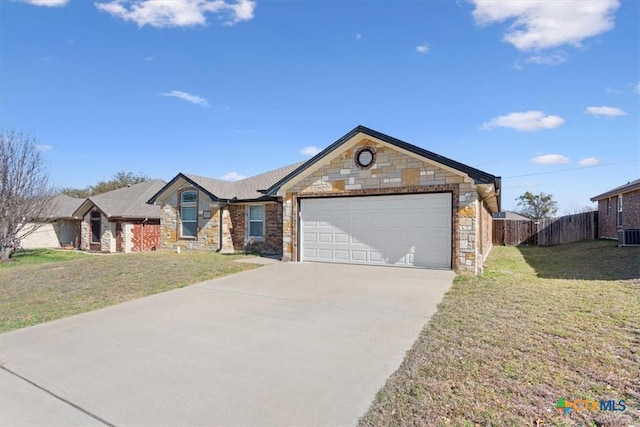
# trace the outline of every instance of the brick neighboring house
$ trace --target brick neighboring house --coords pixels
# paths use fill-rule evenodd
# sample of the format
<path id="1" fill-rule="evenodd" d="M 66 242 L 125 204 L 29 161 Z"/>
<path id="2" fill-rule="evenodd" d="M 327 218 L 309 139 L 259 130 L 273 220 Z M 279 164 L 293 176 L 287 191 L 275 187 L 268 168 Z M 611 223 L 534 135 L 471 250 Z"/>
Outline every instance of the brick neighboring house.
<path id="1" fill-rule="evenodd" d="M 161 246 L 228 251 L 247 249 L 279 254 L 284 260 L 427 267 L 481 272 L 483 261 L 491 249 L 492 213 L 500 211 L 500 178 L 362 126 L 358 126 L 308 161 L 282 168 L 236 182 L 230 182 L 180 173 L 148 201 L 161 207 Z"/>
<path id="2" fill-rule="evenodd" d="M 593 197 L 590 200 L 598 203 L 599 231 L 599 237 L 617 239 L 619 230 L 632 229 L 640 229 L 640 179 L 637 179 Z"/>
<path id="3" fill-rule="evenodd" d="M 87 198 L 77 209 L 74 213 L 74 217 L 80 218 L 80 249 L 101 252 L 133 252 L 154 250 L 160 247 L 159 233 L 160 227 L 160 208 L 146 203 L 149 198 L 166 184 L 161 180 L 151 180 L 146 182 L 132 185 Z"/>
<path id="4" fill-rule="evenodd" d="M 70 197 L 63 194 L 59 194 L 53 198 L 45 218 L 38 224 L 38 228 L 34 231 L 20 237 L 22 247 L 26 249 L 72 247 L 78 249 L 80 246 L 79 236 L 80 218 L 75 217 L 74 213 L 85 199 Z M 30 230 L 30 225 L 24 228 Z"/>

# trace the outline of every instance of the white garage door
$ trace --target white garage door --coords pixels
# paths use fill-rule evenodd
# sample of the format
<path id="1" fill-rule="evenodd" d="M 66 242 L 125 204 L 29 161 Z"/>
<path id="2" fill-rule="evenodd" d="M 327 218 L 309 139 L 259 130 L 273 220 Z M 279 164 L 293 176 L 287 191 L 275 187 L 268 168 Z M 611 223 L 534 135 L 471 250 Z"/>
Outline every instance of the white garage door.
<path id="1" fill-rule="evenodd" d="M 447 193 L 403 195 L 302 199 L 300 204 L 301 232 L 300 246 L 301 260 L 308 261 L 424 267 L 429 268 L 451 268 L 451 195 Z"/>

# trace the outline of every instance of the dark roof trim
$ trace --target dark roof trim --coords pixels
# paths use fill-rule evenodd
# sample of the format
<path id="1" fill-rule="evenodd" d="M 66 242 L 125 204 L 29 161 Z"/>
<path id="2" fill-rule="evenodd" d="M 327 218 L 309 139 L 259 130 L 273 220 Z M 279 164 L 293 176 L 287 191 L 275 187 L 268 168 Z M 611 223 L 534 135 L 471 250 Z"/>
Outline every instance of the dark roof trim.
<path id="1" fill-rule="evenodd" d="M 360 125 L 333 143 L 276 183 L 267 190 L 267 194 L 273 195 L 287 182 L 299 175 L 329 153 L 360 133 L 362 133 L 374 138 L 381 140 L 389 144 L 408 151 L 441 164 L 463 172 L 473 179 L 476 184 L 484 184 L 495 183 L 497 177 L 464 164 L 421 148 L 414 145 Z"/>
<path id="2" fill-rule="evenodd" d="M 186 181 L 194 187 L 203 192 L 210 197 L 212 201 L 217 202 L 224 199 L 220 199 L 212 193 L 207 190 L 182 173 L 179 173 L 147 201 L 148 204 L 154 204 L 157 199 L 165 190 L 171 186 L 180 179 L 184 179 Z"/>
<path id="3" fill-rule="evenodd" d="M 279 201 L 277 196 L 262 196 L 262 197 L 250 199 L 232 199 L 227 201 L 231 204 L 255 203 L 264 202 L 277 202 Z"/>
<path id="4" fill-rule="evenodd" d="M 590 199 L 593 202 L 601 200 L 607 198 L 634 191 L 640 189 L 640 179 L 629 182 L 621 186 L 617 187 L 599 195 L 595 196 Z"/>

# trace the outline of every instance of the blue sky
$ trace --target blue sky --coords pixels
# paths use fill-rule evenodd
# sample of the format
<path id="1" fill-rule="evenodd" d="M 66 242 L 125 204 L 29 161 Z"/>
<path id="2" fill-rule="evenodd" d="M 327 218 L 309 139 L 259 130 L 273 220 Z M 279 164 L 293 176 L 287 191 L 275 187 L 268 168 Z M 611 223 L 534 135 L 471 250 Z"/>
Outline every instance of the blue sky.
<path id="1" fill-rule="evenodd" d="M 126 170 L 168 180 L 180 171 L 218 178 L 248 176 L 306 159 L 360 124 L 503 177 L 503 208 L 514 209 L 516 197 L 525 191 L 554 193 L 562 214 L 590 204 L 590 197 L 640 177 L 640 2 L 633 0 L 518 1 L 446 0 L 37 0 L 0 2 L 0 127 L 15 128 L 35 137 L 43 150 L 53 182 L 60 187 L 83 187 Z"/>

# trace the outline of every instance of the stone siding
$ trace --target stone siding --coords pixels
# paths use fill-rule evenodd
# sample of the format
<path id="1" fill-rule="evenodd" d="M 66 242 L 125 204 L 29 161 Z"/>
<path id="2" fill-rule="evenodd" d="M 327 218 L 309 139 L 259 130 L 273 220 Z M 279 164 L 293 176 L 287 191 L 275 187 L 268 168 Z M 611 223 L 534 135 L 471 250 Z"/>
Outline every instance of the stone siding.
<path id="1" fill-rule="evenodd" d="M 180 236 L 180 222 L 178 204 L 178 192 L 172 193 L 164 202 L 160 211 L 160 218 L 159 241 L 161 247 L 167 249 L 173 249 L 178 246 L 184 249 L 192 249 L 215 250 L 219 250 L 219 209 L 211 207 L 210 197 L 198 190 L 197 221 L 197 236 L 194 238 L 184 238 Z M 204 218 L 203 212 L 208 210 L 210 214 L 210 218 Z M 184 187 L 179 190 L 183 191 L 190 188 Z"/>
<path id="2" fill-rule="evenodd" d="M 398 194 L 429 192 L 452 192 L 452 228 L 453 232 L 452 251 L 452 260 L 453 268 L 476 272 L 477 236 L 478 223 L 477 216 L 477 192 L 474 184 L 465 181 L 461 176 L 373 141 L 363 140 L 332 160 L 329 164 L 320 168 L 287 190 L 284 196 L 283 209 L 283 259 L 297 260 L 297 237 L 298 199 L 302 197 L 348 195 Z M 375 163 L 370 169 L 362 169 L 356 165 L 354 159 L 355 153 L 364 146 L 375 148 Z"/>
<path id="3" fill-rule="evenodd" d="M 166 249 L 173 249 L 178 246 L 184 249 L 217 250 L 221 249 L 223 253 L 247 250 L 247 205 L 238 203 L 223 204 L 222 208 L 214 207 L 207 195 L 198 190 L 198 221 L 196 238 L 180 238 L 180 222 L 178 204 L 178 192 L 191 188 L 185 185 L 162 200 L 161 215 L 159 231 L 159 239 L 160 247 Z M 280 203 L 270 202 L 265 204 L 265 240 L 259 240 L 248 249 L 252 251 L 275 253 L 280 253 L 282 246 L 282 209 Z M 222 213 L 222 245 L 220 245 L 220 217 Z M 210 218 L 205 219 L 202 212 L 209 208 Z"/>

